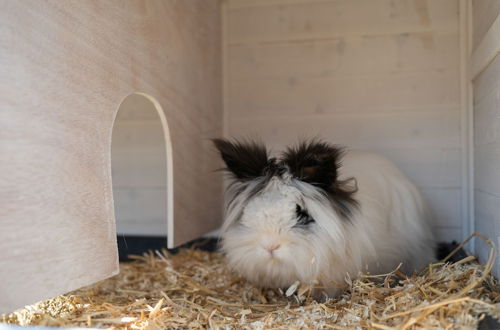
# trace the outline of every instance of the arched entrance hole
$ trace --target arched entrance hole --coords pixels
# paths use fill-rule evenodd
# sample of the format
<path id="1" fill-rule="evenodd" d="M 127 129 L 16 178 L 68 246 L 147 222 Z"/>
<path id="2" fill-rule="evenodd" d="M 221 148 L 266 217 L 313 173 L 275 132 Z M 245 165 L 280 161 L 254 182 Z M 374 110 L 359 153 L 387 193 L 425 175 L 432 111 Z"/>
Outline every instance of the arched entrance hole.
<path id="1" fill-rule="evenodd" d="M 133 93 L 125 98 L 120 105 L 116 115 L 113 127 L 111 148 L 113 193 L 117 234 L 128 236 L 163 236 L 172 235 L 173 221 L 173 189 L 171 141 L 165 115 L 159 103 L 151 96 L 141 93 Z"/>

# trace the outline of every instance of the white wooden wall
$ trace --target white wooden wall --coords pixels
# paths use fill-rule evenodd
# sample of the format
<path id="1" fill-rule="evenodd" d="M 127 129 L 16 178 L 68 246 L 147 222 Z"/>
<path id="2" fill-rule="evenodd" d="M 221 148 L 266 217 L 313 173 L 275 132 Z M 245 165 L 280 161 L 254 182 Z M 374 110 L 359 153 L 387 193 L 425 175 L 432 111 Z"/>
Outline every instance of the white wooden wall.
<path id="1" fill-rule="evenodd" d="M 375 151 L 393 160 L 419 187 L 432 208 L 436 230 L 440 239 L 462 239 L 461 191 L 462 187 L 461 165 L 462 159 L 460 120 L 459 21 L 457 0 L 398 0 L 270 0 L 266 1 L 232 0 L 225 7 L 225 120 L 228 136 L 242 136 L 259 137 L 278 149 L 303 137 L 321 136 L 333 142 L 346 145 L 352 149 Z"/>
<path id="2" fill-rule="evenodd" d="M 472 72 L 473 78 L 473 101 L 474 123 L 474 170 L 475 188 L 474 192 L 475 202 L 475 230 L 485 234 L 493 240 L 500 248 L 500 55 L 500 0 L 491 1 L 479 0 L 473 0 L 473 8 L 474 50 L 472 58 L 472 66 L 479 69 Z M 482 241 L 476 240 L 476 251 L 484 261 L 488 256 L 489 249 Z M 496 265 L 496 274 L 500 277 L 500 258 Z M 476 63 L 485 61 L 481 59 L 486 59 L 486 67 L 481 67 Z"/>
<path id="3" fill-rule="evenodd" d="M 138 94 L 132 94 L 126 98 L 121 105 L 114 123 L 111 149 L 112 155 L 112 175 L 114 204 L 117 234 L 167 236 L 167 172 L 166 151 L 163 127 L 154 104 L 145 97 Z"/>

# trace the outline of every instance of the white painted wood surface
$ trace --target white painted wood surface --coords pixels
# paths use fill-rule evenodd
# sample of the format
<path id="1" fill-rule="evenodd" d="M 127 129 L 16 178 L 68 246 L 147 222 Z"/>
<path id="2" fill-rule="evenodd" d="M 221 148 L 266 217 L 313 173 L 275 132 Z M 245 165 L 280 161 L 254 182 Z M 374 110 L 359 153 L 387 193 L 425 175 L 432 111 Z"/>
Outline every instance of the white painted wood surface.
<path id="1" fill-rule="evenodd" d="M 27 0 L 23 1 L 0 0 L 0 224 L 0 313 L 92 283 L 112 275 L 118 271 L 111 177 L 111 140 L 114 117 L 122 100 L 133 92 L 144 92 L 155 98 L 161 106 L 169 126 L 172 146 L 174 206 L 175 222 L 168 234 L 176 234 L 170 245 L 177 245 L 218 227 L 221 220 L 221 174 L 212 171 L 221 165 L 207 138 L 222 134 L 221 90 L 220 7 L 218 0 L 84 1 Z"/>
<path id="2" fill-rule="evenodd" d="M 145 97 L 138 94 L 131 94 L 121 104 L 114 122 L 112 140 L 111 155 L 113 191 L 117 235 L 162 236 L 167 236 L 167 174 L 167 168 L 166 141 L 161 121 L 154 104 Z"/>
<path id="3" fill-rule="evenodd" d="M 474 82 L 474 162 L 475 194 L 475 230 L 486 234 L 495 242 L 500 242 L 500 56 L 497 55 L 493 61 L 478 77 Z M 487 259 L 489 250 L 482 241 L 476 240 L 476 252 L 483 261 Z M 496 274 L 500 277 L 500 258 L 496 265 Z"/>
<path id="4" fill-rule="evenodd" d="M 473 30 L 473 49 L 477 48 L 500 13 L 500 0 L 471 0 L 472 4 L 472 18 L 474 23 Z"/>
<path id="5" fill-rule="evenodd" d="M 231 0 L 225 8 L 227 28 L 224 46 L 227 60 L 225 74 L 226 85 L 225 102 L 229 136 L 258 137 L 278 149 L 303 137 L 321 136 L 333 142 L 346 145 L 353 149 L 375 151 L 393 160 L 421 189 L 433 211 L 436 230 L 440 239 L 462 239 L 462 218 L 468 216 L 461 211 L 462 165 L 460 79 L 460 61 L 458 0 L 433 1 L 343 0 L 279 0 L 261 1 Z"/>
<path id="6" fill-rule="evenodd" d="M 483 72 L 494 59 L 500 52 L 500 15 L 497 15 L 495 19 L 481 40 L 479 40 L 476 46 L 473 51 L 471 61 L 471 79 L 475 79 L 479 74 Z M 473 24 L 475 28 L 477 22 Z M 500 2 L 500 0 L 496 0 L 496 1 Z M 477 10 L 477 4 L 476 7 Z"/>
<path id="7" fill-rule="evenodd" d="M 460 85 L 460 117 L 461 161 L 461 172 L 462 188 L 461 197 L 462 231 L 462 240 L 467 239 L 474 231 L 474 192 L 473 169 L 474 165 L 473 158 L 473 127 L 472 84 L 470 80 L 470 61 L 472 49 L 472 5 L 470 0 L 459 0 L 459 69 L 460 77 L 459 81 Z M 473 243 L 470 243 L 465 247 L 474 254 L 474 247 Z"/>

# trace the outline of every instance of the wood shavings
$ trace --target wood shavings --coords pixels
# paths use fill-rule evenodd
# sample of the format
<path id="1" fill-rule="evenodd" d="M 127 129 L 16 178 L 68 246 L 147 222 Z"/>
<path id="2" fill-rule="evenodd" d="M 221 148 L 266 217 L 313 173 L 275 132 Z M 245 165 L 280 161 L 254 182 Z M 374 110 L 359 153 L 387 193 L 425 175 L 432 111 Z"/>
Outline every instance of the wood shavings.
<path id="1" fill-rule="evenodd" d="M 208 327 L 216 329 L 287 328 L 380 329 L 476 328 L 480 319 L 488 315 L 498 318 L 500 314 L 500 292 L 496 281 L 490 274 L 496 255 L 496 251 L 491 240 L 479 234 L 474 234 L 491 246 L 490 257 L 485 265 L 478 264 L 471 256 L 453 264 L 442 262 L 430 265 L 420 274 L 406 276 L 397 269 L 390 273 L 379 275 L 361 275 L 356 280 L 346 276 L 347 289 L 340 297 L 323 301 L 313 301 L 311 292 L 314 288 L 296 283 L 285 291 L 256 288 L 227 270 L 222 255 L 198 250 L 183 250 L 174 256 L 164 251 L 134 257 L 135 262 L 123 264 L 119 275 L 91 286 L 39 303 L 0 317 L 1 322 L 13 324 L 64 327 L 84 327 L 126 329 L 203 329 Z"/>
<path id="2" fill-rule="evenodd" d="M 287 289 L 285 293 L 286 297 L 289 297 L 293 295 L 298 288 L 300 284 L 300 282 L 298 281 L 296 281 Z"/>

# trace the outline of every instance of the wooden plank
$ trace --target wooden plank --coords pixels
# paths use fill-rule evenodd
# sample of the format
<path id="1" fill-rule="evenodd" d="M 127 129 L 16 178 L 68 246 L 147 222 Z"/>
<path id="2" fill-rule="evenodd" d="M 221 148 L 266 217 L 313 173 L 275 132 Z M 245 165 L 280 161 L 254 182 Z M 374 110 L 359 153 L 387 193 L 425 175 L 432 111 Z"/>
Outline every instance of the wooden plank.
<path id="1" fill-rule="evenodd" d="M 166 187 L 154 188 L 135 187 L 133 188 L 116 188 L 113 190 L 114 198 L 117 234 L 142 235 L 160 236 L 164 235 L 166 240 L 167 232 L 167 192 Z"/>
<path id="2" fill-rule="evenodd" d="M 112 170 L 113 186 L 118 188 L 137 187 L 166 187 L 166 161 L 165 150 L 135 148 L 132 150 L 126 150 L 124 153 L 113 149 L 112 160 Z"/>
<path id="3" fill-rule="evenodd" d="M 378 73 L 384 74 L 388 72 L 394 73 L 451 69 L 456 69 L 458 65 L 458 38 L 456 33 L 443 34 L 432 32 L 420 32 L 395 35 L 366 36 L 334 39 L 321 41 L 287 42 L 282 43 L 238 45 L 229 46 L 229 68 L 232 79 L 263 78 L 280 78 L 312 76 L 317 77 L 335 77 L 341 75 L 371 74 Z M 368 53 L 371 60 L 365 60 Z"/>
<path id="4" fill-rule="evenodd" d="M 280 114 L 285 115 L 300 114 L 357 113 L 385 112 L 393 110 L 401 111 L 405 108 L 410 109 L 426 108 L 430 110 L 441 107 L 456 107 L 457 117 L 459 113 L 459 90 L 458 69 L 439 72 L 391 73 L 383 74 L 323 77 L 292 76 L 282 79 L 232 79 L 229 89 L 230 97 L 228 103 L 231 110 L 230 117 L 242 117 L 269 114 Z"/>
<path id="5" fill-rule="evenodd" d="M 403 149 L 408 147 L 410 151 L 415 148 L 456 148 L 460 146 L 459 131 L 459 119 L 455 111 L 439 113 L 402 113 L 350 115 L 340 115 L 266 116 L 243 118 L 232 118 L 230 136 L 251 136 L 258 137 L 274 146 L 285 146 L 301 137 L 309 137 L 320 136 L 337 143 L 347 145 L 352 148 L 370 150 L 374 148 L 394 148 Z"/>
<path id="6" fill-rule="evenodd" d="M 322 2 L 281 4 L 273 6 L 262 6 L 235 8 L 229 8 L 229 40 L 230 44 L 256 42 L 270 42 L 288 40 L 315 40 L 350 35 L 374 35 L 395 34 L 436 30 L 445 31 L 457 31 L 457 15 L 458 9 L 456 0 L 436 1 L 419 0 L 415 1 L 363 0 L 356 1 L 344 0 Z"/>

